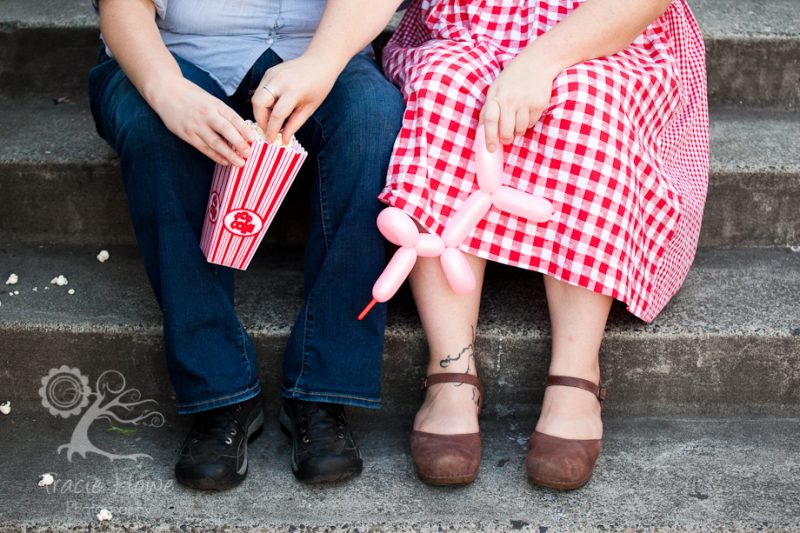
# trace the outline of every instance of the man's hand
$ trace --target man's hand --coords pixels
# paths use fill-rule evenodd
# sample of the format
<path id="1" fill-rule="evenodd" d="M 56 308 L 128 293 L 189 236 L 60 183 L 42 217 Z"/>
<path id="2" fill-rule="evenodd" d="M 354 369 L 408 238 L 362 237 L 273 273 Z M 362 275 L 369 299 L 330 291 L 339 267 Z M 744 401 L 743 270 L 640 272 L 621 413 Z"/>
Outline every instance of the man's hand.
<path id="1" fill-rule="evenodd" d="M 236 112 L 220 100 L 184 78 L 175 78 L 158 89 L 152 103 L 154 109 L 171 132 L 219 164 L 241 166 L 245 163 L 244 159 L 250 155 L 250 143 L 256 140 L 255 133 Z"/>
<path id="2" fill-rule="evenodd" d="M 559 72 L 559 68 L 539 61 L 533 56 L 522 53 L 507 64 L 505 68 L 489 88 L 486 101 L 480 113 L 479 127 L 484 126 L 487 148 L 490 152 L 494 152 L 497 147 L 498 140 L 504 144 L 510 144 L 516 136 L 521 136 L 536 123 L 547 108 L 551 98 L 553 81 Z"/>
<path id="3" fill-rule="evenodd" d="M 327 67 L 330 62 L 305 54 L 299 58 L 279 64 L 267 71 L 252 98 L 253 114 L 258 124 L 264 129 L 268 142 L 274 141 L 278 133 L 283 129 L 283 138 L 287 143 L 291 138 L 321 104 L 333 87 L 340 69 Z"/>

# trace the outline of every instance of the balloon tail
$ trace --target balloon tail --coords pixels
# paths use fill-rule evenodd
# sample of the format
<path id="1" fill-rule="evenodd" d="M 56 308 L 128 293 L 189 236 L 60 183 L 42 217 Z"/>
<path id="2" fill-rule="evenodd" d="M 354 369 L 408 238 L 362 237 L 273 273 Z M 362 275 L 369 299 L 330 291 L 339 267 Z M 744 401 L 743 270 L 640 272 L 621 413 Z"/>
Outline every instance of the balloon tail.
<path id="1" fill-rule="evenodd" d="M 358 316 L 358 320 L 361 321 L 370 311 L 378 302 L 374 297 L 369 304 L 364 308 Z"/>

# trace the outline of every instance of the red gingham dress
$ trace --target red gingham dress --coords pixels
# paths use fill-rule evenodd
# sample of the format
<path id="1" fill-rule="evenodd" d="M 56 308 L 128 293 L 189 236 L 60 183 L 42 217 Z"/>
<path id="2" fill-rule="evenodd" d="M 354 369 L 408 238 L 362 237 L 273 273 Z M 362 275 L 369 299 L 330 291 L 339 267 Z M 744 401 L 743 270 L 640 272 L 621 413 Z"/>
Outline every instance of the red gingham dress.
<path id="1" fill-rule="evenodd" d="M 650 323 L 680 287 L 693 261 L 700 229 L 708 177 L 708 124 L 704 47 L 699 28 L 684 0 L 675 0 L 666 12 L 620 53 L 568 67 L 555 79 L 550 106 L 535 126 L 504 149 L 506 185 L 549 199 L 558 213 L 556 220 L 537 225 L 493 207 L 460 247 L 463 251 L 483 258 L 547 274 L 556 279 L 622 300 L 633 314 Z M 395 144 L 386 186 L 378 198 L 407 212 L 431 233 L 441 234 L 450 215 L 476 188 L 472 148 L 478 117 L 489 86 L 501 71 L 528 43 L 558 23 L 582 2 L 578 0 L 415 0 L 384 51 L 384 67 L 388 77 L 402 89 L 406 103 L 402 129 Z"/>

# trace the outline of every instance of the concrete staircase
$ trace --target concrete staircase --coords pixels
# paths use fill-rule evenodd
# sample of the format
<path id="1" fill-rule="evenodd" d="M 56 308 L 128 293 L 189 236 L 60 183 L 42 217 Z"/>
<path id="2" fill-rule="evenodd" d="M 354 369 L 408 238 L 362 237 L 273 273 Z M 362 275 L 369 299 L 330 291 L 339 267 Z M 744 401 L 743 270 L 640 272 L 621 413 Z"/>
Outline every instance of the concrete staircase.
<path id="1" fill-rule="evenodd" d="M 85 95 L 86 78 L 98 47 L 96 21 L 83 0 L 0 0 L 0 284 L 13 272 L 20 276 L 16 286 L 0 285 L 0 403 L 10 399 L 13 411 L 0 419 L 0 531 L 97 529 L 96 513 L 105 506 L 115 515 L 108 528 L 141 530 L 252 529 L 291 531 L 592 530 L 730 531 L 800 530 L 800 75 L 800 6 L 796 0 L 690 0 L 707 38 L 712 128 L 712 157 L 709 196 L 697 261 L 682 290 L 653 324 L 644 325 L 615 306 L 603 348 L 603 374 L 609 385 L 605 449 L 593 481 L 583 490 L 562 494 L 527 487 L 522 466 L 526 439 L 534 423 L 547 363 L 548 324 L 540 277 L 504 267 L 490 268 L 477 345 L 488 401 L 485 413 L 486 450 L 481 475 L 473 486 L 459 490 L 433 490 L 416 481 L 408 454 L 407 432 L 420 397 L 416 392 L 425 356 L 424 339 L 410 298 L 405 293 L 392 304 L 386 340 L 383 410 L 353 413 L 366 464 L 364 475 L 353 483 L 312 489 L 295 483 L 288 469 L 289 448 L 271 420 L 267 434 L 253 444 L 249 478 L 239 489 L 220 495 L 197 494 L 171 484 L 171 468 L 186 422 L 175 415 L 161 352 L 160 317 L 136 251 L 114 154 L 95 134 Z M 275 413 L 280 355 L 301 298 L 301 249 L 305 232 L 284 214 L 305 207 L 303 184 L 298 183 L 252 269 L 239 277 L 237 309 L 256 339 L 271 414 Z M 68 417 L 70 394 L 59 396 L 66 404 L 43 406 L 39 389 L 51 371 L 66 365 L 61 377 L 84 375 L 90 388 L 105 370 L 116 370 L 166 417 L 159 428 L 95 422 L 86 435 L 97 448 L 113 454 L 145 453 L 153 459 L 113 460 L 91 453 L 69 459 L 57 447 L 76 438 L 79 413 Z M 56 485 L 37 488 L 38 475 L 53 471 Z M 111 260 L 101 264 L 94 257 L 103 248 L 111 251 Z M 49 284 L 60 273 L 70 280 L 65 288 Z"/>

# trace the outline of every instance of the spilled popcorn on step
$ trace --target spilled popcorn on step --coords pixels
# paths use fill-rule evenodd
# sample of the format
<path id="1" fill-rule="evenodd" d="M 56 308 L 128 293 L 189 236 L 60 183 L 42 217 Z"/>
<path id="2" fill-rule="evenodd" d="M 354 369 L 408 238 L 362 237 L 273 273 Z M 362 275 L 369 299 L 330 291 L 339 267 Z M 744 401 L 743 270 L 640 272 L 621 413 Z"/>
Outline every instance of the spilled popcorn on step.
<path id="1" fill-rule="evenodd" d="M 103 263 L 107 261 L 110 257 L 109 251 L 105 250 L 101 250 L 96 257 L 99 262 Z"/>
<path id="2" fill-rule="evenodd" d="M 64 286 L 68 284 L 68 281 L 66 277 L 62 275 L 59 275 L 51 280 L 50 284 L 52 284 L 60 286 Z"/>
<path id="3" fill-rule="evenodd" d="M 17 274 L 13 273 L 9 275 L 9 276 L 5 283 L 7 285 L 13 285 L 17 284 L 19 279 Z"/>
<path id="4" fill-rule="evenodd" d="M 71 288 L 68 290 L 68 294 L 70 295 L 74 295 L 75 294 L 75 290 Z"/>
<path id="5" fill-rule="evenodd" d="M 9 415 L 11 412 L 11 402 L 9 401 L 5 401 L 1 403 L 0 404 L 0 413 L 4 415 Z"/>
<path id="6" fill-rule="evenodd" d="M 43 487 L 53 485 L 55 480 L 53 475 L 50 473 L 46 473 L 41 475 L 39 480 L 38 483 L 37 483 L 39 487 Z"/>
<path id="7" fill-rule="evenodd" d="M 108 521 L 112 520 L 113 516 L 111 512 L 104 508 L 100 510 L 100 511 L 97 515 L 97 519 L 102 522 L 103 521 Z"/>

